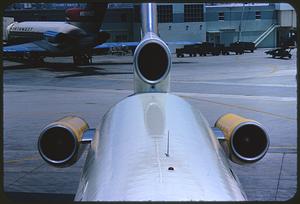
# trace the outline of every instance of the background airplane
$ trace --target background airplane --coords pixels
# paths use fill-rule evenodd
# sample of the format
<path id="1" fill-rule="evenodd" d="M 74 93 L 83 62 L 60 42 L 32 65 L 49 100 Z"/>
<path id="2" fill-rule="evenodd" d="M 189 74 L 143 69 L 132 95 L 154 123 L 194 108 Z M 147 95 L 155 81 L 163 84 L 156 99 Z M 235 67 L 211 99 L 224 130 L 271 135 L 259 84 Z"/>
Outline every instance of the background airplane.
<path id="1" fill-rule="evenodd" d="M 140 42 L 105 42 L 110 38 L 110 34 L 100 30 L 107 8 L 107 3 L 87 3 L 85 8 L 72 8 L 66 10 L 66 22 L 27 21 L 23 22 L 15 22 L 9 25 L 6 29 L 7 36 L 7 41 L 3 49 L 4 58 L 14 60 L 27 61 L 34 64 L 43 62 L 44 57 L 73 56 L 74 63 L 78 65 L 88 64 L 92 62 L 92 55 L 95 54 L 104 49 L 110 49 L 116 47 L 127 47 L 133 50 Z M 174 42 L 167 42 L 168 45 L 179 45 L 179 46 L 192 44 L 195 42 L 181 41 Z"/>
<path id="2" fill-rule="evenodd" d="M 91 129 L 83 119 L 73 116 L 66 117 L 48 125 L 42 130 L 38 142 L 38 149 L 43 159 L 48 163 L 56 167 L 64 167 L 71 166 L 80 158 L 86 144 L 90 144 L 75 199 L 77 201 L 183 201 L 242 201 L 247 199 L 238 179 L 232 171 L 227 158 L 239 164 L 253 163 L 263 158 L 269 148 L 269 138 L 261 123 L 232 114 L 223 115 L 216 122 L 214 128 L 210 128 L 206 120 L 201 113 L 180 97 L 170 94 L 170 71 L 172 63 L 170 50 L 165 42 L 158 37 L 156 13 L 156 5 L 152 3 L 141 4 L 141 9 L 143 38 L 135 50 L 134 57 L 134 94 L 127 97 L 111 108 L 105 115 L 101 124 L 95 129 Z"/>
<path id="3" fill-rule="evenodd" d="M 20 23 L 16 22 L 9 25 L 6 30 L 8 38 L 7 44 L 3 48 L 4 58 L 23 58 L 29 60 L 30 63 L 42 62 L 44 57 L 73 56 L 73 60 L 75 64 L 87 64 L 91 62 L 93 50 L 122 46 L 137 46 L 138 42 L 109 43 L 105 44 L 110 36 L 107 32 L 99 31 L 107 9 L 107 3 L 88 3 L 84 9 L 78 8 L 66 9 L 66 22 L 47 22 L 43 21 L 21 22 Z"/>

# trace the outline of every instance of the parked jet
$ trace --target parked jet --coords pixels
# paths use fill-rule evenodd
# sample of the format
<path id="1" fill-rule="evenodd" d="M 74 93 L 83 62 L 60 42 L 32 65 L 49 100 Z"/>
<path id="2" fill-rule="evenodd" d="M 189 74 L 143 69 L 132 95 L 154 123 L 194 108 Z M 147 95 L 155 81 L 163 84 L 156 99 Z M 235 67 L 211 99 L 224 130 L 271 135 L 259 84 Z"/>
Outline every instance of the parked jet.
<path id="1" fill-rule="evenodd" d="M 216 122 L 214 128 L 209 127 L 208 123 L 201 113 L 183 99 L 169 93 L 170 87 L 171 54 L 167 44 L 157 36 L 156 4 L 152 3 L 143 3 L 141 7 L 143 39 L 136 48 L 134 55 L 134 94 L 127 97 L 110 109 L 105 115 L 101 125 L 95 129 L 90 129 L 87 123 L 81 118 L 74 116 L 69 116 L 48 125 L 42 130 L 38 142 L 38 149 L 43 159 L 50 164 L 57 167 L 66 167 L 75 163 L 82 154 L 85 146 L 89 146 L 88 152 L 75 198 L 76 201 L 183 201 L 238 201 L 247 199 L 238 179 L 232 171 L 228 159 L 240 164 L 252 163 L 262 159 L 268 150 L 269 142 L 267 133 L 260 123 L 234 114 L 227 114 L 220 117 Z"/>
<path id="2" fill-rule="evenodd" d="M 51 56 L 51 57 L 64 56 L 73 56 L 73 60 L 75 64 L 86 64 L 90 62 L 92 57 L 92 53 L 94 49 L 109 48 L 113 46 L 120 46 L 124 45 L 129 46 L 136 46 L 137 43 L 125 43 L 104 44 L 111 37 L 108 33 L 101 31 L 99 32 L 105 14 L 107 9 L 107 4 L 103 3 L 87 3 L 87 5 L 84 9 L 78 8 L 66 9 L 66 22 L 47 22 L 43 21 L 19 22 L 21 23 L 16 22 L 9 25 L 6 30 L 8 38 L 7 45 L 3 47 L 4 57 L 13 58 L 23 58 L 27 59 L 31 62 L 38 62 L 42 61 L 44 57 Z"/>

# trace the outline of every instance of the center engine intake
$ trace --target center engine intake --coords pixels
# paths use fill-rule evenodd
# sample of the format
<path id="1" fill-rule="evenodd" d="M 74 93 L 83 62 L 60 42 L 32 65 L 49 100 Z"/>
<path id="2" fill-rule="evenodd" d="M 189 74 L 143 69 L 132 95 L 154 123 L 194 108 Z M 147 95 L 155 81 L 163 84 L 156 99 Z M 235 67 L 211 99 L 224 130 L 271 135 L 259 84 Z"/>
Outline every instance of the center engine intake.
<path id="1" fill-rule="evenodd" d="M 171 65 L 171 54 L 169 49 L 165 42 L 162 41 L 156 34 L 152 33 L 148 33 L 137 47 L 134 54 L 134 67 L 135 75 L 139 81 L 138 86 L 147 89 L 152 89 L 156 87 L 155 91 L 164 91 L 164 89 L 168 89 L 169 84 L 168 80 L 168 76 L 170 71 Z M 165 82 L 165 85 L 161 85 Z"/>

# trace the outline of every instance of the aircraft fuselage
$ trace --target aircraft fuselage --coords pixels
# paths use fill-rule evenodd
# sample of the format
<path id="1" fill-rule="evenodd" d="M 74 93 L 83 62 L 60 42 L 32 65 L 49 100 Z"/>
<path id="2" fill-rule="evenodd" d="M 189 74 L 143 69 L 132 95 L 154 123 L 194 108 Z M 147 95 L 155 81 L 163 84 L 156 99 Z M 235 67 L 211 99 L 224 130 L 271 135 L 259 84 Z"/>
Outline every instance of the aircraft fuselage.
<path id="1" fill-rule="evenodd" d="M 143 200 L 162 201 L 189 200 L 222 201 L 245 200 L 246 198 L 238 182 L 230 169 L 227 159 L 220 145 L 202 114 L 193 108 L 184 100 L 174 95 L 165 93 L 148 93 L 146 94 L 138 94 L 128 97 L 116 105 L 105 115 L 101 126 L 97 130 L 92 142 L 83 171 L 75 200 L 90 201 L 110 201 Z"/>
<path id="2" fill-rule="evenodd" d="M 66 22 L 39 22 L 31 21 L 27 22 L 14 23 L 7 27 L 8 40 L 8 44 L 18 44 L 36 41 L 45 40 L 45 42 L 49 43 L 49 48 L 52 44 L 53 47 L 60 47 L 60 50 L 54 49 L 49 49 L 49 52 L 66 51 L 66 49 L 73 52 L 79 52 L 75 49 L 80 49 L 84 48 L 86 49 L 90 49 L 96 45 L 96 36 L 86 32 L 78 27 L 77 27 Z"/>
<path id="3" fill-rule="evenodd" d="M 99 32 L 107 7 L 107 3 L 87 3 L 85 8 L 72 8 L 66 10 L 66 22 L 43 22 L 39 21 L 15 22 L 9 25 L 6 30 L 7 42 L 3 50 L 5 55 L 8 59 L 19 58 L 29 59 L 29 61 L 40 61 L 47 56 L 57 57 L 62 56 L 73 56 L 75 64 L 85 64 L 91 62 L 92 51 L 96 45 L 102 44 L 109 38 L 109 34 L 105 32 Z"/>

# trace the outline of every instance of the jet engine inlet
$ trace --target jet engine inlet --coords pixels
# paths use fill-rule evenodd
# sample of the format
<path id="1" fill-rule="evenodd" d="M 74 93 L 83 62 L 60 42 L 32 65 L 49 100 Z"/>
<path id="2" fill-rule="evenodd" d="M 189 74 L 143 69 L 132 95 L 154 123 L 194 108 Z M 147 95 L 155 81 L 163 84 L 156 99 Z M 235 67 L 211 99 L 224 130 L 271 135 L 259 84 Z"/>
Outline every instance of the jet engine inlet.
<path id="1" fill-rule="evenodd" d="M 160 82 L 165 79 L 168 74 L 170 70 L 171 60 L 171 55 L 169 50 L 166 44 L 158 38 L 150 38 L 141 42 L 139 46 L 136 49 L 134 58 L 135 66 L 135 70 L 138 76 L 145 82 L 149 84 L 156 84 Z"/>
<path id="2" fill-rule="evenodd" d="M 87 123 L 82 119 L 78 117 L 69 116 L 48 125 L 43 129 L 38 141 L 38 149 L 41 156 L 45 161 L 54 166 L 59 167 L 64 167 L 69 166 L 75 163 L 80 157 L 82 152 L 81 149 L 82 149 L 80 144 L 84 131 L 89 128 Z"/>
<path id="3" fill-rule="evenodd" d="M 267 133 L 260 123 L 256 121 L 244 118 L 240 116 L 233 114 L 225 114 L 218 119 L 215 124 L 215 127 L 219 128 L 224 133 L 229 151 L 230 159 L 234 162 L 239 164 L 255 162 L 263 158 L 267 151 L 269 146 L 269 138 Z"/>

